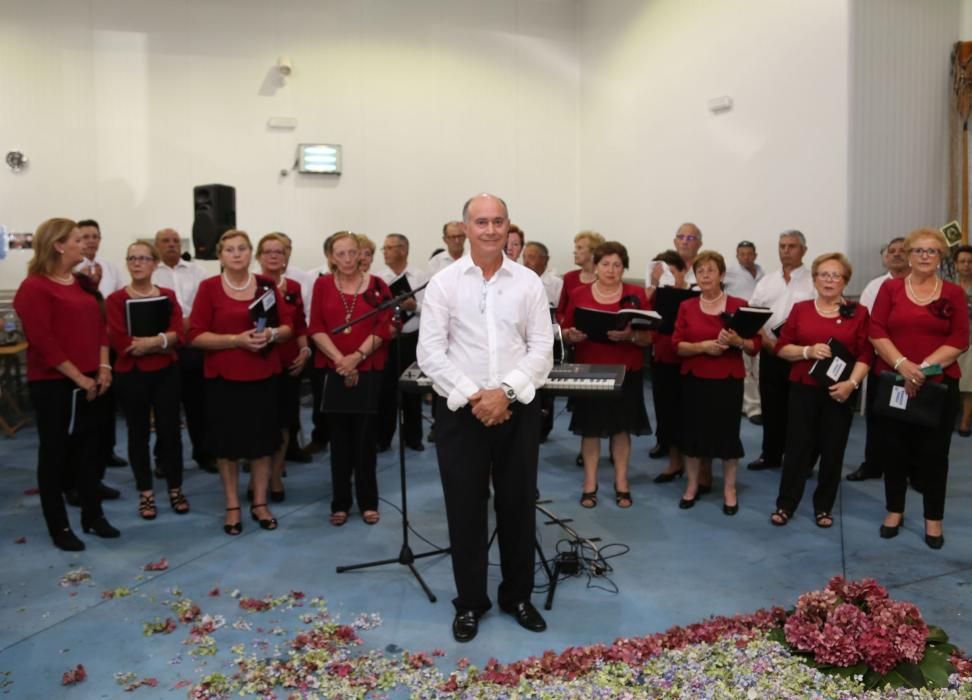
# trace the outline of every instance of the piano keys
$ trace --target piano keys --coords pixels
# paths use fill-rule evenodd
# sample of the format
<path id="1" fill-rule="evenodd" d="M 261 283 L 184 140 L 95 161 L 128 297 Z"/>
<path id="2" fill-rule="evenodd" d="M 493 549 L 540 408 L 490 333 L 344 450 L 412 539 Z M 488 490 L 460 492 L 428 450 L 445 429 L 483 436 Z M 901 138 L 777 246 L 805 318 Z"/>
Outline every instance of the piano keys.
<path id="1" fill-rule="evenodd" d="M 575 396 L 591 398 L 602 397 L 608 398 L 620 396 L 626 368 L 622 365 L 608 365 L 564 363 L 553 367 L 540 391 L 546 394 L 556 396 Z M 412 363 L 403 373 L 398 381 L 403 393 L 426 393 L 432 391 L 432 382 L 419 368 L 416 363 Z"/>

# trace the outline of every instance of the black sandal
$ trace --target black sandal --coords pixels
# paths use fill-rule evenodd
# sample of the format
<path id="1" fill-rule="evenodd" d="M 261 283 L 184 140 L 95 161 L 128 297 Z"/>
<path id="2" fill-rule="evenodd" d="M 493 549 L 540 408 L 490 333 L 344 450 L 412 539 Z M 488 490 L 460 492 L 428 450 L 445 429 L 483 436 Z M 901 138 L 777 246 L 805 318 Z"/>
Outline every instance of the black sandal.
<path id="1" fill-rule="evenodd" d="M 793 515 L 781 508 L 778 508 L 770 517 L 770 522 L 775 526 L 781 527 L 786 525 Z"/>
<path id="2" fill-rule="evenodd" d="M 145 520 L 154 520 L 157 516 L 157 509 L 154 498 L 154 494 L 150 494 L 148 495 L 140 495 L 139 499 L 138 512 L 140 517 Z"/>
<path id="3" fill-rule="evenodd" d="M 276 518 L 272 517 L 268 519 L 262 519 L 258 517 L 255 511 L 258 508 L 267 508 L 266 502 L 261 504 L 253 504 L 250 508 L 251 518 L 259 523 L 260 527 L 265 530 L 276 530 L 278 525 Z"/>
<path id="4" fill-rule="evenodd" d="M 831 513 L 825 511 L 823 512 L 819 512 L 815 514 L 815 520 L 816 524 L 819 528 L 826 529 L 832 527 L 834 523 L 834 519 Z"/>
<path id="5" fill-rule="evenodd" d="M 599 488 L 595 486 L 595 490 L 591 492 L 582 492 L 580 503 L 584 508 L 591 509 L 596 507 L 598 503 L 597 494 Z"/>
<path id="6" fill-rule="evenodd" d="M 633 505 L 633 501 L 630 491 L 619 491 L 615 485 L 615 498 L 617 507 L 625 509 L 629 508 Z M 627 502 L 627 505 L 622 505 L 623 502 Z"/>
<path id="7" fill-rule="evenodd" d="M 241 534 L 242 530 L 242 522 L 241 520 L 233 524 L 228 524 L 224 523 L 223 528 L 225 533 L 228 535 L 236 536 Z M 235 511 L 240 511 L 239 507 L 225 508 L 227 513 Z"/>
<path id="8" fill-rule="evenodd" d="M 189 513 L 190 507 L 188 501 L 182 492 L 180 487 L 176 489 L 172 489 L 168 492 L 171 507 L 174 512 L 181 515 Z"/>

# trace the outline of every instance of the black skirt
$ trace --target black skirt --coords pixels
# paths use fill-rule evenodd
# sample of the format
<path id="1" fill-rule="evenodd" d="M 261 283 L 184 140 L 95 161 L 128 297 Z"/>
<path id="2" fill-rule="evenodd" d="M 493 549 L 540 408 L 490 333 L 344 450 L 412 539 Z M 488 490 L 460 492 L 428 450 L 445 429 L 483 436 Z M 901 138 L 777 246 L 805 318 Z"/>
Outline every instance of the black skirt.
<path id="1" fill-rule="evenodd" d="M 277 417 L 279 402 L 279 379 L 275 376 L 264 380 L 250 381 L 234 381 L 221 378 L 206 379 L 206 429 L 205 442 L 209 453 L 223 459 L 255 459 L 272 455 L 280 445 L 282 439 L 279 421 Z"/>
<path id="2" fill-rule="evenodd" d="M 289 429 L 299 424 L 300 394 L 300 386 L 301 378 L 292 376 L 285 371 L 276 377 L 278 383 L 277 394 L 278 399 L 277 416 L 277 425 L 282 430 Z"/>
<path id="3" fill-rule="evenodd" d="M 569 427 L 572 433 L 585 437 L 609 437 L 618 433 L 627 433 L 633 435 L 651 435 L 651 427 L 644 400 L 642 369 L 626 371 L 620 398 L 588 398 L 574 397 L 572 416 Z"/>
<path id="4" fill-rule="evenodd" d="M 679 447 L 686 456 L 701 458 L 738 459 L 744 455 L 740 434 L 743 387 L 743 379 L 728 378 L 720 379 L 704 379 L 688 374 L 682 376 L 681 388 L 682 394 L 681 404 L 682 422 Z"/>

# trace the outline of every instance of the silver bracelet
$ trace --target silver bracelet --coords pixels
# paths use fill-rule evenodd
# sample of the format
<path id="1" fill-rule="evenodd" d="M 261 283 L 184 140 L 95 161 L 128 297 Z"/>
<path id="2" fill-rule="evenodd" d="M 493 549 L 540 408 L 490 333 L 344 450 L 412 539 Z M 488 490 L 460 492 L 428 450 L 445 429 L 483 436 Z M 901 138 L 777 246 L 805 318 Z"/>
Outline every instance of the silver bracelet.
<path id="1" fill-rule="evenodd" d="M 907 359 L 906 357 L 902 355 L 894 364 L 893 366 L 893 370 L 897 371 L 897 370 L 902 363 Z"/>
<path id="2" fill-rule="evenodd" d="M 166 335 L 163 331 L 158 334 L 161 337 L 162 341 L 161 349 L 166 350 L 168 346 L 168 340 Z"/>
<path id="3" fill-rule="evenodd" d="M 804 346 L 802 353 L 803 358 L 804 360 L 808 360 L 809 359 L 808 355 L 809 347 L 811 346 Z"/>
<path id="4" fill-rule="evenodd" d="M 110 364 L 100 363 L 98 368 L 104 368 L 110 370 L 108 371 L 112 371 L 112 367 Z"/>

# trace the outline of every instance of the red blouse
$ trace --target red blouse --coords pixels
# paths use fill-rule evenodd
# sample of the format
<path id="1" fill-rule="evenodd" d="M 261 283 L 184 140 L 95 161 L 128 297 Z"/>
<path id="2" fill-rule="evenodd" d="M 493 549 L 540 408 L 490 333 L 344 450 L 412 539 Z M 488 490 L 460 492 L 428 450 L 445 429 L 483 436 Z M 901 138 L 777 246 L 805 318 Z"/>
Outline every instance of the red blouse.
<path id="1" fill-rule="evenodd" d="M 702 311 L 700 297 L 685 300 L 679 307 L 672 342 L 675 347 L 682 342 L 696 343 L 717 338 L 724 325 L 721 316 L 708 314 Z M 697 377 L 707 379 L 744 378 L 746 373 L 741 351 L 731 348 L 717 356 L 702 354 L 681 358 L 681 374 L 692 374 Z M 731 313 L 748 304 L 746 300 L 728 295 L 726 302 L 726 312 Z M 753 339 L 746 339 L 747 352 L 752 355 L 758 354 L 761 343 L 761 337 L 758 333 Z"/>
<path id="2" fill-rule="evenodd" d="M 639 370 L 643 367 L 644 357 L 644 349 L 629 342 L 607 343 L 585 340 L 575 346 L 575 360 L 580 363 L 601 364 L 622 364 L 629 370 Z M 618 311 L 621 307 L 620 301 L 605 305 L 595 300 L 593 293 L 592 285 L 576 285 L 570 295 L 564 319 L 564 328 L 574 328 L 574 316 L 576 308 L 581 307 L 607 311 Z M 638 299 L 638 304 L 635 308 L 648 309 L 648 301 L 643 288 L 630 284 L 622 284 L 622 298 L 632 296 Z"/>
<path id="3" fill-rule="evenodd" d="M 969 336 L 969 320 L 964 290 L 958 285 L 943 280 L 939 299 L 924 306 L 916 304 L 908 298 L 905 285 L 905 278 L 887 280 L 882 284 L 872 309 L 869 331 L 870 337 L 874 339 L 886 338 L 892 341 L 897 349 L 910 361 L 920 364 L 930 354 L 942 345 L 948 345 L 960 349 L 967 349 Z M 944 375 L 957 379 L 962 375 L 958 363 L 953 363 L 943 370 Z M 875 368 L 877 372 L 893 369 L 878 356 Z M 941 377 L 932 377 L 931 381 L 941 381 Z"/>
<path id="4" fill-rule="evenodd" d="M 223 289 L 220 274 L 200 282 L 193 305 L 187 339 L 190 344 L 205 331 L 220 334 L 241 334 L 255 329 L 248 308 L 253 300 L 236 300 L 228 296 Z M 239 348 L 205 351 L 204 376 L 208 378 L 220 377 L 234 381 L 254 381 L 266 379 L 281 372 L 279 346 L 271 345 L 268 352 L 252 352 Z M 291 326 L 290 310 L 283 302 L 282 295 L 275 289 L 280 326 Z M 261 276 L 256 276 L 259 284 L 266 288 L 275 286 L 273 282 Z"/>
<path id="5" fill-rule="evenodd" d="M 369 275 L 368 286 L 355 300 L 354 295 L 343 295 L 338 291 L 336 278 L 333 274 L 316 278 L 313 289 L 309 327 L 307 333 L 311 336 L 317 333 L 326 333 L 343 355 L 354 353 L 372 335 L 380 337 L 382 341 L 380 348 L 358 364 L 359 371 L 382 370 L 387 356 L 387 343 L 390 338 L 391 309 L 386 310 L 365 321 L 352 326 L 345 332 L 331 335 L 331 330 L 346 323 L 348 311 L 345 302 L 350 306 L 350 320 L 358 318 L 374 308 L 382 301 L 391 298 L 391 293 L 384 281 L 373 275 Z M 322 352 L 316 352 L 315 357 L 315 366 L 321 368 L 334 366 L 333 361 Z"/>
<path id="6" fill-rule="evenodd" d="M 858 361 L 870 366 L 873 361 L 873 348 L 868 339 L 868 331 L 869 321 L 867 308 L 860 304 L 855 304 L 853 317 L 824 317 L 817 312 L 812 299 L 793 305 L 773 352 L 778 354 L 783 346 L 790 344 L 805 346 L 826 342 L 831 338 L 836 339 L 854 355 Z M 819 381 L 808 374 L 815 361 L 801 359 L 792 363 L 789 381 L 814 386 L 819 386 Z"/>
<path id="7" fill-rule="evenodd" d="M 110 345 L 118 355 L 113 366 L 116 373 L 131 372 L 134 368 L 144 372 L 151 372 L 161 370 L 171 365 L 177 358 L 174 346 L 182 339 L 183 321 L 181 309 L 173 290 L 159 287 L 161 294 L 169 299 L 171 312 L 167 332 L 176 332 L 177 342 L 169 345 L 167 352 L 149 354 L 141 356 L 134 356 L 125 352 L 132 342 L 132 337 L 127 334 L 126 309 L 126 301 L 132 297 L 126 288 L 113 292 L 106 300 L 106 310 Z"/>
<path id="8" fill-rule="evenodd" d="M 108 345 L 106 325 L 97 296 L 82 289 L 80 281 L 75 280 L 71 285 L 62 285 L 42 275 L 30 275 L 20 284 L 13 301 L 13 307 L 21 321 L 29 345 L 26 353 L 27 381 L 65 379 L 65 375 L 54 367 L 69 360 L 83 373 L 95 373 L 100 367 L 100 347 Z"/>
<path id="9" fill-rule="evenodd" d="M 581 270 L 572 270 L 564 274 L 561 294 L 555 314 L 558 323 L 564 326 L 564 321 L 570 300 L 570 296 L 574 289 L 586 286 L 590 286 L 591 283 L 585 283 L 581 281 Z"/>
<path id="10" fill-rule="evenodd" d="M 291 327 L 293 331 L 292 339 L 279 345 L 280 361 L 285 370 L 296 358 L 299 353 L 299 347 L 297 341 L 298 337 L 307 335 L 307 327 L 300 283 L 292 279 L 285 277 L 285 289 L 282 294 L 283 307 L 287 307 L 292 322 Z"/>

